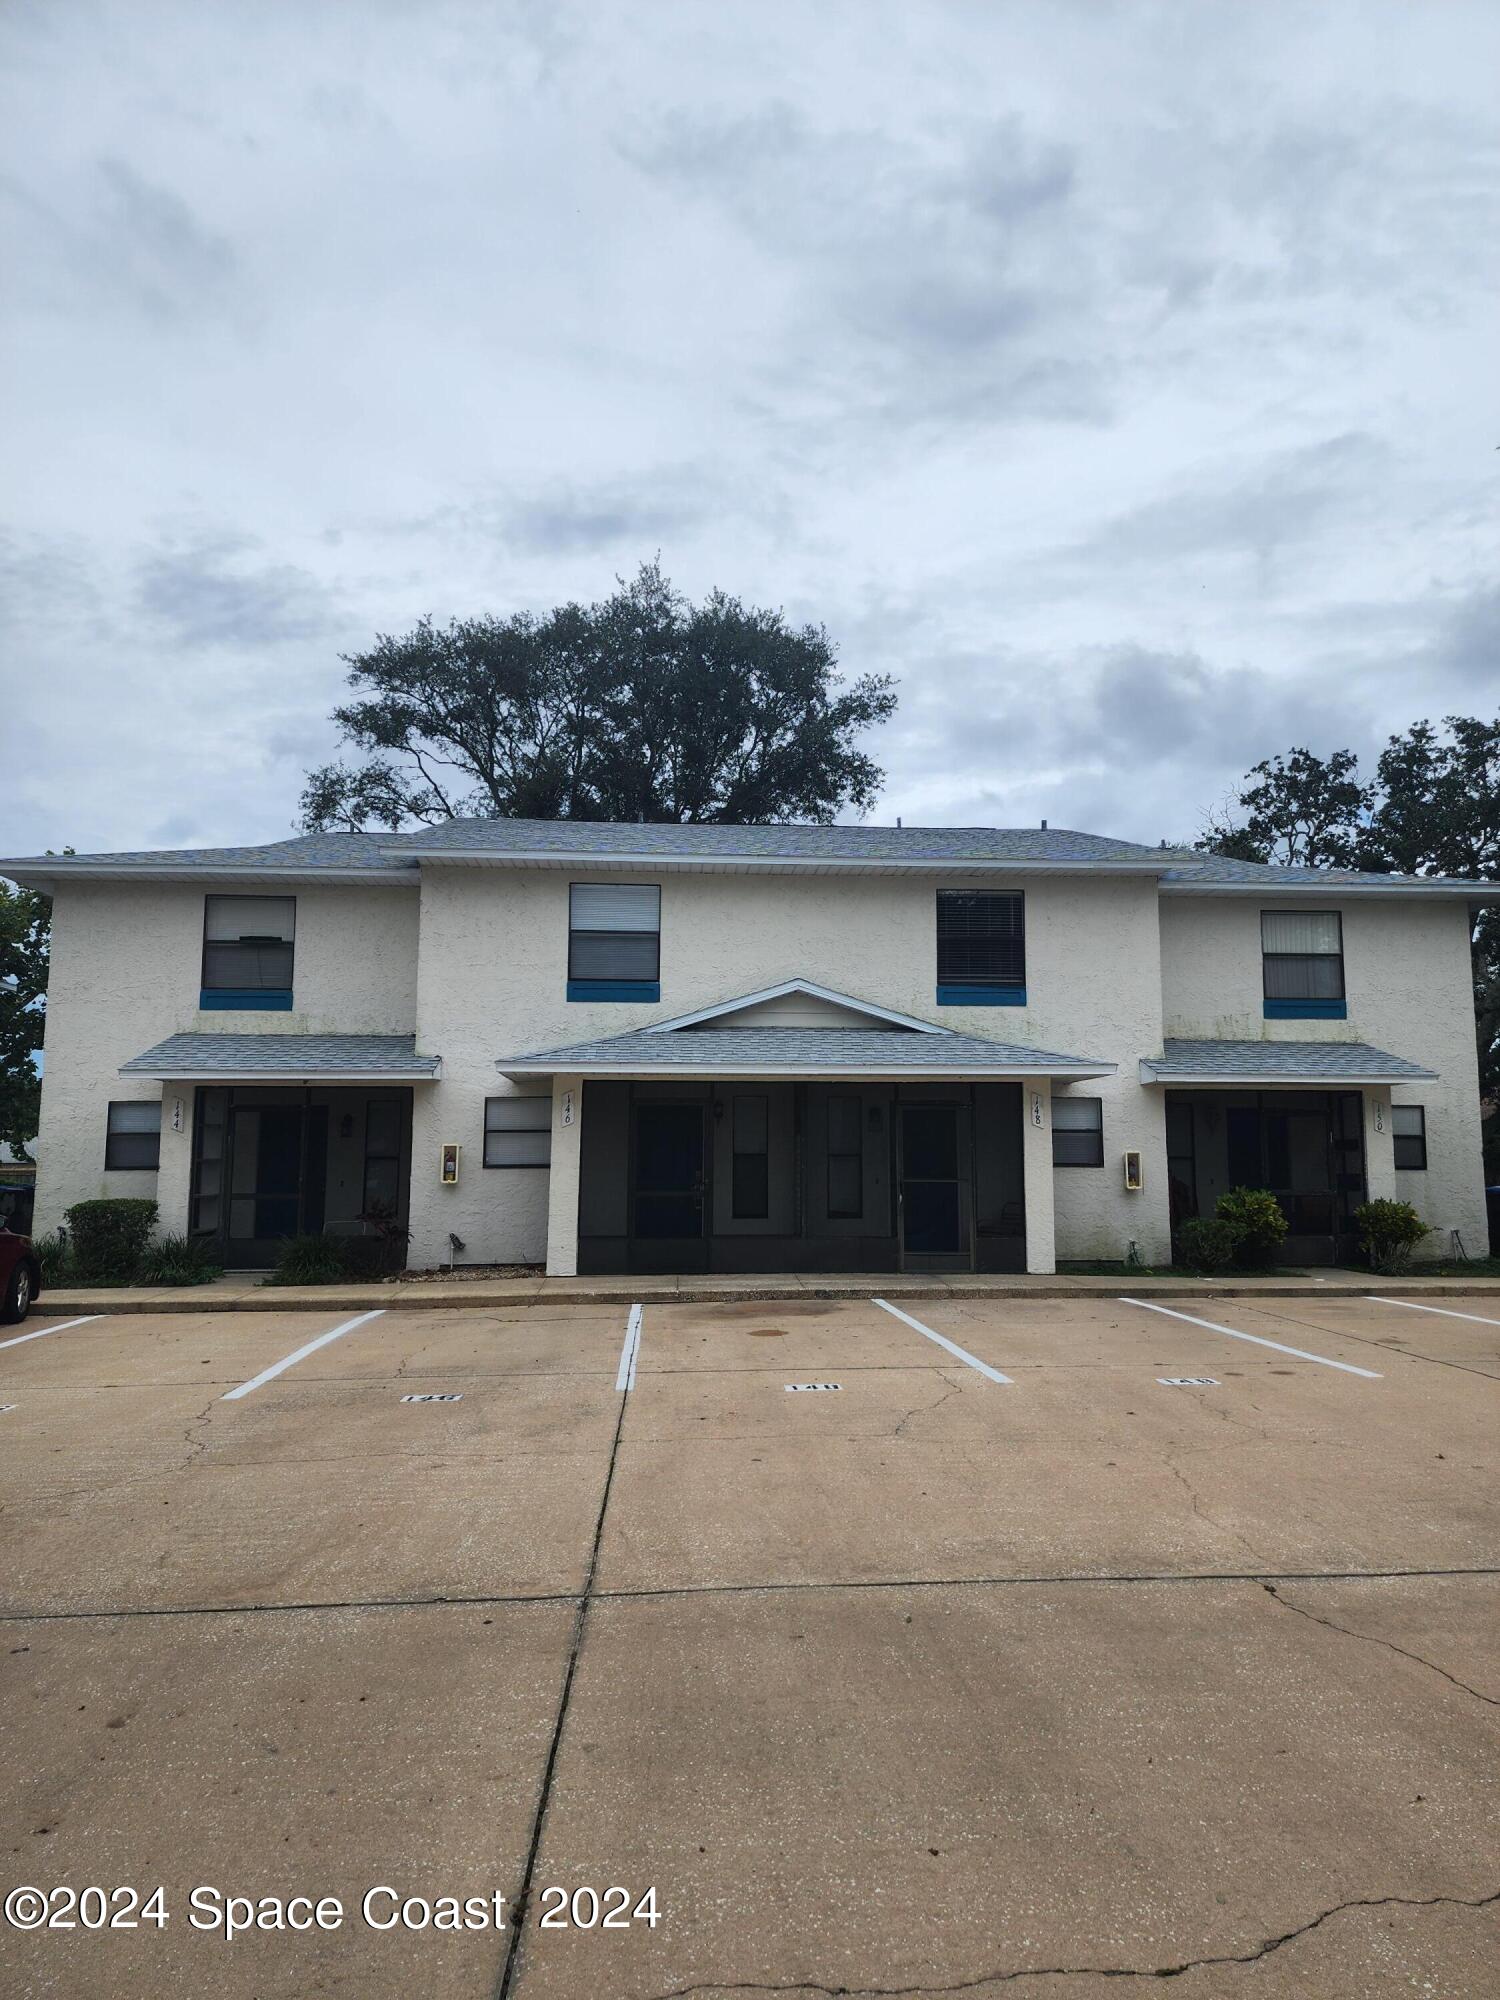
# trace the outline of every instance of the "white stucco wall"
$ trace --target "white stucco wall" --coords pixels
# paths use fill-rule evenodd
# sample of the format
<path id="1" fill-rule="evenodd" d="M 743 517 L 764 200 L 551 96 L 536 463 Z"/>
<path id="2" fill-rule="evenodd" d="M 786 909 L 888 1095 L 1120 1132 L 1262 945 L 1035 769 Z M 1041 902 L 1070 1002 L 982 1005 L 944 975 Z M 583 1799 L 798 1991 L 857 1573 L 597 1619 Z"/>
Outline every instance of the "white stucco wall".
<path id="1" fill-rule="evenodd" d="M 1118 1062 L 1119 1075 L 1075 1088 L 1105 1098 L 1105 1167 L 1059 1171 L 1054 1177 L 1059 1257 L 1117 1256 L 1133 1237 L 1148 1260 L 1166 1257 L 1168 1227 L 1161 1101 L 1138 1084 L 1137 1059 L 1161 1046 L 1155 882 L 1128 878 L 1031 877 L 1015 883 L 1027 893 L 1027 1006 L 1020 1008 L 936 1007 L 935 892 L 946 878 L 775 877 L 680 874 L 615 878 L 660 882 L 663 901 L 660 1003 L 569 1003 L 566 998 L 569 874 L 427 866 L 422 895 L 418 1014 L 419 1047 L 444 1058 L 443 1083 L 416 1099 L 412 1262 L 422 1266 L 446 1259 L 450 1230 L 466 1242 L 462 1261 L 543 1261 L 547 1235 L 546 1175 L 482 1168 L 483 1099 L 512 1091 L 495 1070 L 495 1057 L 610 1036 L 797 977 L 971 1034 Z M 465 1147 L 459 1187 L 437 1185 L 437 1150 L 449 1140 Z M 1120 1156 L 1127 1147 L 1142 1151 L 1147 1187 L 1139 1196 L 1124 1193 Z"/>
<path id="2" fill-rule="evenodd" d="M 1483 1255 L 1488 1241 L 1483 1188 L 1479 1100 L 1467 906 L 1461 899 L 1390 896 L 1330 899 L 1317 906 L 1338 909 L 1342 915 L 1348 1018 L 1344 1020 L 1264 1020 L 1259 897 L 1165 896 L 1161 902 L 1161 966 L 1164 1033 L 1174 1037 L 1280 1041 L 1359 1041 L 1438 1071 L 1438 1081 L 1393 1087 L 1391 1101 L 1426 1107 L 1429 1167 L 1425 1172 L 1396 1172 L 1392 1166 L 1388 1113 L 1377 1132 L 1373 1108 L 1385 1093 L 1366 1092 L 1367 1165 L 1370 1191 L 1410 1201 L 1435 1231 L 1417 1255 L 1447 1256 L 1452 1229 L 1459 1229 L 1470 1255 Z M 1287 907 L 1286 900 L 1267 895 L 1263 907 Z"/>
<path id="3" fill-rule="evenodd" d="M 63 882 L 54 899 L 45 1060 L 39 1140 L 36 1227 L 40 1234 L 57 1227 L 71 1203 L 103 1195 L 157 1198 L 163 1231 L 180 1232 L 187 1224 L 192 1090 L 118 1075 L 120 1064 L 177 1031 L 298 1033 L 323 1032 L 410 1033 L 415 1027 L 418 896 L 408 889 L 298 884 L 293 1013 L 199 1012 L 204 894 L 235 892 L 234 883 Z M 164 1097 L 160 1174 L 104 1171 L 109 1101 Z M 183 1130 L 170 1131 L 171 1103 L 184 1099 Z"/>

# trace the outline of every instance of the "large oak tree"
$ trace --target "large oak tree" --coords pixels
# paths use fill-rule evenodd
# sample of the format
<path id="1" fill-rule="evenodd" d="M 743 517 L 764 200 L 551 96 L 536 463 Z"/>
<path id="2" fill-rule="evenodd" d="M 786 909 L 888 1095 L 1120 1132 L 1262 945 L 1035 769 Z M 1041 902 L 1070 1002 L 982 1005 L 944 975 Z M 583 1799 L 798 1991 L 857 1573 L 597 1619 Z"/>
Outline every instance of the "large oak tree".
<path id="1" fill-rule="evenodd" d="M 862 733 L 891 715 L 897 700 L 888 676 L 839 681 L 835 647 L 822 627 L 789 625 L 780 612 L 753 608 L 717 590 L 695 607 L 650 563 L 600 604 L 434 623 L 429 619 L 346 660 L 355 697 L 333 713 L 356 757 L 310 772 L 301 801 L 305 828 L 399 827 L 467 816 L 729 823 L 832 819 L 841 808 L 870 806 L 884 775 L 859 744 Z"/>

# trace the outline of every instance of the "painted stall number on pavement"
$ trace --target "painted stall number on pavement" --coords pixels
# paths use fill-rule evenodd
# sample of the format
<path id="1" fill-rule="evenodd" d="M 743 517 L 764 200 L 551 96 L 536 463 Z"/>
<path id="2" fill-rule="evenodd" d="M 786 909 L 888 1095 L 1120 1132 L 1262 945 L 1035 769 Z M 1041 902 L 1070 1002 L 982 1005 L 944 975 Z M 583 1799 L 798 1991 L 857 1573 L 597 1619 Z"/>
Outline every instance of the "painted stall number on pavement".
<path id="1" fill-rule="evenodd" d="M 456 1402 L 462 1399 L 462 1392 L 454 1393 L 418 1393 L 403 1395 L 400 1401 L 411 1404 L 446 1403 Z"/>
<path id="2" fill-rule="evenodd" d="M 1172 1378 L 1157 1378 L 1160 1385 L 1165 1386 L 1221 1386 L 1216 1378 L 1200 1377 L 1174 1377 Z"/>
<path id="3" fill-rule="evenodd" d="M 840 1384 L 829 1382 L 814 1382 L 812 1383 L 794 1383 L 785 1385 L 786 1391 L 792 1393 L 838 1391 L 842 1388 Z"/>

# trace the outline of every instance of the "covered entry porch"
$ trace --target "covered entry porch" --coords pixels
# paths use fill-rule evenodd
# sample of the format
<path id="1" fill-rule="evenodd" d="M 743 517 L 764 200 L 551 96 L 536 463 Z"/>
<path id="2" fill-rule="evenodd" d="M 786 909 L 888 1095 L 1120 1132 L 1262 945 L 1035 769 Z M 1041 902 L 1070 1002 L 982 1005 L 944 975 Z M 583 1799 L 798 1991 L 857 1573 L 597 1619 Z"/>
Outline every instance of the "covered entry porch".
<path id="1" fill-rule="evenodd" d="M 499 1061 L 497 1068 L 521 1087 L 549 1077 L 554 1099 L 547 1267 L 549 1274 L 963 1271 L 1050 1271 L 1054 1268 L 1050 1099 L 1053 1081 L 1108 1074 L 1114 1066 L 964 1035 L 794 982 L 684 1020 L 606 1040 Z M 799 1026 L 762 1025 L 788 1012 L 795 1001 Z"/>
<path id="2" fill-rule="evenodd" d="M 1359 1043 L 1168 1042 L 1163 1058 L 1142 1064 L 1142 1081 L 1163 1083 L 1172 1234 L 1191 1216 L 1212 1216 L 1219 1196 L 1234 1187 L 1261 1189 L 1274 1194 L 1289 1225 L 1280 1256 L 1287 1264 L 1324 1266 L 1361 1261 L 1353 1214 L 1367 1199 L 1394 1193 L 1390 1131 L 1390 1086 L 1434 1077 L 1435 1072 Z"/>
<path id="3" fill-rule="evenodd" d="M 436 1079 L 437 1060 L 416 1056 L 413 1037 L 183 1034 L 122 1066 L 122 1075 L 159 1077 L 163 1085 L 164 1126 L 187 1136 L 189 1152 L 185 1226 L 188 1234 L 213 1244 L 217 1258 L 229 1269 L 261 1269 L 274 1265 L 287 1238 L 304 1235 L 380 1237 L 404 1246 L 408 1218 L 414 1086 Z M 163 1187 L 163 1226 L 174 1229 L 167 1190 Z"/>

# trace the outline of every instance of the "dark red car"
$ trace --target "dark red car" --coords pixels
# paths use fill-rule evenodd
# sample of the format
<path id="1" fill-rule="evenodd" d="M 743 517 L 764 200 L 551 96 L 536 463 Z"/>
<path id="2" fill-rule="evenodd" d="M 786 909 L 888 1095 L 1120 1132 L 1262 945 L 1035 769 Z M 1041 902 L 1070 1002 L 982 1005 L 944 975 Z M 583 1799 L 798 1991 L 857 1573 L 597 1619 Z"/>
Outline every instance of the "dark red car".
<path id="1" fill-rule="evenodd" d="M 15 1323 L 25 1319 L 33 1303 L 40 1295 L 42 1287 L 40 1266 L 29 1237 L 11 1232 L 0 1221 L 0 1323 Z"/>

